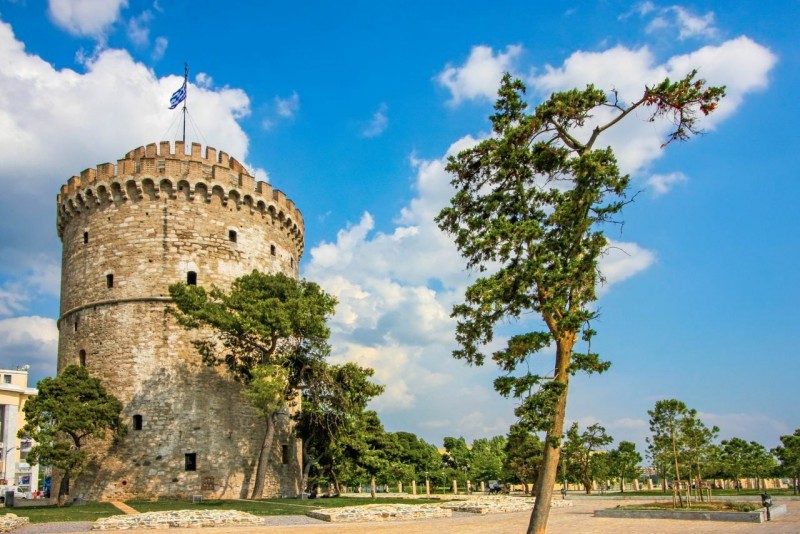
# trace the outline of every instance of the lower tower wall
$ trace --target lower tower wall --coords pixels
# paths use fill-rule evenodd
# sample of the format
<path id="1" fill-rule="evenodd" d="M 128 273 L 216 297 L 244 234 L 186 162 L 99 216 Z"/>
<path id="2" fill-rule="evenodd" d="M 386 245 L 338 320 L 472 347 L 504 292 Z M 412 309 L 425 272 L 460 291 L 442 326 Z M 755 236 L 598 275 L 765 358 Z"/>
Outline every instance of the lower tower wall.
<path id="1" fill-rule="evenodd" d="M 241 394 L 241 385 L 230 378 L 225 369 L 206 366 L 190 341 L 197 333 L 184 330 L 166 310 L 168 301 L 110 303 L 80 310 L 79 328 L 68 336 L 60 336 L 59 371 L 69 364 L 84 364 L 91 375 L 103 377 L 103 384 L 124 406 L 122 416 L 128 427 L 127 435 L 119 441 L 93 445 L 98 458 L 80 478 L 71 481 L 70 496 L 90 500 L 106 500 L 144 498 L 184 498 L 199 494 L 209 498 L 247 498 L 252 490 L 258 453 L 265 433 L 265 423 Z M 298 455 L 301 448 L 292 435 L 289 413 L 279 419 L 267 472 L 264 496 L 297 496 L 300 471 Z M 72 327 L 76 322 L 65 316 L 61 328 Z"/>

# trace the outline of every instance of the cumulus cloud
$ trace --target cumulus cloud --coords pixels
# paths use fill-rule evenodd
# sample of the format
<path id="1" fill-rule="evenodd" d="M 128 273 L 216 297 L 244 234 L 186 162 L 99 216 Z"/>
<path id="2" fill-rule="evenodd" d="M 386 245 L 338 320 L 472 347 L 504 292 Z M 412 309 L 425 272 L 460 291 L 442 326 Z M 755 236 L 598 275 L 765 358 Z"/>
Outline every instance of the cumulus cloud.
<path id="1" fill-rule="evenodd" d="M 48 12 L 52 21 L 57 25 L 70 33 L 80 36 L 101 37 L 108 28 L 119 19 L 121 10 L 128 6 L 128 0 L 49 0 Z"/>
<path id="2" fill-rule="evenodd" d="M 504 52 L 496 52 L 489 46 L 477 46 L 473 47 L 467 61 L 461 66 L 448 65 L 436 78 L 437 82 L 447 88 L 451 94 L 450 105 L 456 105 L 465 100 L 493 100 L 496 96 L 497 89 L 504 73 L 513 71 L 514 62 L 521 52 L 523 47 L 517 45 L 509 45 Z"/>
<path id="3" fill-rule="evenodd" d="M 55 197 L 61 186 L 72 175 L 103 162 L 114 161 L 132 148 L 160 140 L 153 136 L 166 131 L 176 116 L 167 109 L 169 97 L 183 82 L 180 76 L 157 77 L 147 66 L 137 62 L 124 50 L 105 49 L 86 64 L 85 72 L 55 68 L 43 58 L 27 52 L 23 44 L 15 38 L 11 26 L 0 19 L 0 57 L 4 57 L 4 68 L 0 70 L 0 145 L 10 157 L 0 158 L 0 183 L 6 192 L 0 199 L 0 231 L 5 236 L 0 248 L 0 274 L 27 272 L 28 266 L 41 264 L 43 258 L 58 258 L 58 239 L 55 233 Z M 248 140 L 237 120 L 249 113 L 249 99 L 243 91 L 233 88 L 214 90 L 190 84 L 189 91 L 195 106 L 189 107 L 194 123 L 210 145 L 226 151 L 244 162 L 247 158 Z M 194 132 L 190 129 L 187 141 L 193 141 Z"/>
<path id="4" fill-rule="evenodd" d="M 661 174 L 655 174 L 649 177 L 646 181 L 646 185 L 651 189 L 653 196 L 660 196 L 665 194 L 671 190 L 676 184 L 684 183 L 688 181 L 688 177 L 684 174 L 680 172 L 671 172 L 673 173 Z"/>
<path id="5" fill-rule="evenodd" d="M 373 115 L 371 120 L 362 131 L 362 137 L 375 137 L 381 134 L 388 126 L 388 119 L 387 114 L 388 108 L 386 104 L 382 103 L 377 111 Z"/>
<path id="6" fill-rule="evenodd" d="M 334 242 L 321 242 L 310 250 L 310 261 L 303 272 L 340 300 L 332 323 L 332 344 L 338 361 L 353 361 L 376 369 L 375 380 L 388 386 L 387 390 L 373 405 L 383 412 L 393 411 L 395 419 L 434 402 L 440 409 L 430 417 L 408 422 L 410 428 L 444 429 L 441 413 L 452 413 L 448 424 L 466 435 L 479 436 L 506 431 L 513 418 L 513 402 L 500 398 L 491 388 L 496 371 L 490 362 L 485 369 L 468 369 L 450 357 L 454 344 L 454 320 L 449 317 L 453 304 L 461 301 L 465 289 L 472 279 L 450 237 L 439 230 L 433 219 L 455 193 L 450 184 L 451 177 L 445 170 L 447 157 L 475 144 L 479 140 L 468 135 L 454 143 L 442 157 L 429 160 L 412 157 L 410 162 L 415 174 L 415 196 L 399 213 L 389 231 L 376 231 L 373 217 L 365 212 L 359 221 L 339 231 Z M 633 243 L 615 243 L 600 263 L 609 287 L 647 268 L 655 259 L 652 253 Z M 495 343 L 501 343 L 505 340 L 499 334 Z"/>
<path id="7" fill-rule="evenodd" d="M 746 94 L 763 89 L 768 84 L 768 75 L 777 59 L 768 49 L 746 37 L 741 37 L 716 45 L 709 45 L 687 54 L 673 56 L 660 64 L 647 46 L 634 49 L 618 46 L 603 51 L 591 52 L 578 51 L 572 54 L 558 67 L 547 65 L 540 73 L 529 78 L 528 83 L 542 98 L 556 91 L 585 86 L 592 83 L 597 87 L 610 92 L 616 90 L 622 102 L 633 102 L 639 98 L 645 84 L 653 84 L 665 78 L 680 79 L 694 69 L 699 69 L 699 75 L 714 85 L 725 85 L 727 94 L 713 114 L 701 121 L 700 128 L 712 129 L 740 106 Z M 613 147 L 622 171 L 634 175 L 640 175 L 665 152 L 660 148 L 672 125 L 666 121 L 649 122 L 646 110 L 637 111 L 623 123 L 607 132 L 601 139 L 602 143 Z M 610 109 L 598 111 L 582 132 L 586 135 L 595 125 L 606 122 L 614 116 Z"/>
<path id="8" fill-rule="evenodd" d="M 54 319 L 38 316 L 23 316 L 11 318 L 0 319 L 0 367 L 7 368 L 14 368 L 27 364 L 31 365 L 30 373 L 34 382 L 42 377 L 55 374 L 56 366 L 58 339 L 58 331 Z"/>

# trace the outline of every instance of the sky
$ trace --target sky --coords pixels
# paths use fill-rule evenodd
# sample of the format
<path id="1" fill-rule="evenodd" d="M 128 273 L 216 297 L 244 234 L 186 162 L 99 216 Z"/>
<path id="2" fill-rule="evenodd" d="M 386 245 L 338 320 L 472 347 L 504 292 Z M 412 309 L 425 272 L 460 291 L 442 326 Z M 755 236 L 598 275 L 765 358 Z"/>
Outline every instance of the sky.
<path id="1" fill-rule="evenodd" d="M 800 365 L 797 339 L 800 247 L 797 199 L 800 194 L 796 89 L 800 81 L 800 4 L 794 0 L 670 3 L 599 0 L 571 2 L 408 0 L 322 2 L 143 0 L 0 0 L 0 233 L 0 368 L 30 365 L 32 381 L 55 374 L 61 246 L 55 231 L 56 195 L 67 178 L 148 143 L 179 138 L 179 110 L 167 110 L 169 97 L 181 84 L 185 62 L 189 68 L 187 141 L 223 149 L 297 203 L 307 228 L 300 272 L 340 300 L 331 324 L 334 359 L 372 367 L 387 391 L 372 403 L 388 431 L 406 430 L 439 445 L 444 436 L 485 437 L 507 433 L 515 403 L 494 392 L 495 366 L 472 367 L 452 358 L 455 325 L 449 314 L 475 276 L 432 220 L 453 194 L 445 168 L 447 157 L 491 135 L 489 117 L 501 76 L 508 71 L 525 82 L 531 107 L 555 92 L 592 83 L 629 103 L 648 85 L 696 70 L 712 85 L 727 85 L 727 95 L 715 113 L 700 123 L 705 135 L 661 149 L 669 125 L 634 114 L 600 140 L 613 148 L 637 195 L 623 212 L 624 225 L 605 228 L 613 246 L 600 264 L 608 283 L 601 287 L 593 348 L 613 364 L 606 374 L 573 378 L 566 417 L 582 426 L 598 422 L 616 439 L 643 443 L 649 433 L 647 412 L 660 399 L 677 398 L 698 411 L 705 424 L 720 426 L 720 438 L 740 437 L 772 447 L 800 426 L 797 393 Z M 552 350 L 537 359 L 543 371 L 553 367 Z M 524 325 L 508 325 L 500 332 L 499 342 Z"/>

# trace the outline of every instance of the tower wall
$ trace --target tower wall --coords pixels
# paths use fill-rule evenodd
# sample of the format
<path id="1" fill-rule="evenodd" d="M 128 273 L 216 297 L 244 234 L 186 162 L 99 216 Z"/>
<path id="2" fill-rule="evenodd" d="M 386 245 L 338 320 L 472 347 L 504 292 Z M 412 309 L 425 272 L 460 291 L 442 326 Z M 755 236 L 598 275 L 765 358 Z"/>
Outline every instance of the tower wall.
<path id="1" fill-rule="evenodd" d="M 301 214 L 285 195 L 263 182 L 256 182 L 238 162 L 223 152 L 193 144 L 188 155 L 182 143 L 162 142 L 133 150 L 115 164 L 103 164 L 67 181 L 58 197 L 57 229 L 63 244 L 58 371 L 72 363 L 85 365 L 123 404 L 129 432 L 121 442 L 103 445 L 102 459 L 74 483 L 71 494 L 93 499 L 202 495 L 227 499 L 244 497 L 252 487 L 259 447 L 264 435 L 264 423 L 241 396 L 240 387 L 222 369 L 206 367 L 190 341 L 200 333 L 183 330 L 168 312 L 168 285 L 195 277 L 197 285 L 227 288 L 234 279 L 255 269 L 298 277 L 298 263 L 303 251 L 303 223 Z M 275 437 L 266 486 L 267 495 L 296 495 L 299 476 L 299 446 L 292 438 L 287 414 Z M 186 470 L 187 454 L 196 458 L 196 471 Z M 141 416 L 140 431 L 134 417 Z"/>

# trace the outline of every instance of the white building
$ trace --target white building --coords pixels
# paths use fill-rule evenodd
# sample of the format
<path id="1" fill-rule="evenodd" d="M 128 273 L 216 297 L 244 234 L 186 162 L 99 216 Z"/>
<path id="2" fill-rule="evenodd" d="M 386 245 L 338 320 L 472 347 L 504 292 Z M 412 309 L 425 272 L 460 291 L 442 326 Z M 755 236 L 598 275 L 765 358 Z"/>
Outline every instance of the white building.
<path id="1" fill-rule="evenodd" d="M 33 444 L 32 440 L 17 438 L 17 432 L 25 423 L 25 416 L 22 409 L 27 399 L 32 396 L 37 395 L 38 391 L 34 388 L 28 388 L 28 375 L 27 368 L 13 370 L 0 369 L 0 485 L 11 485 L 18 486 L 20 492 L 27 494 L 38 488 L 39 465 L 32 466 L 25 461 L 28 452 Z"/>

